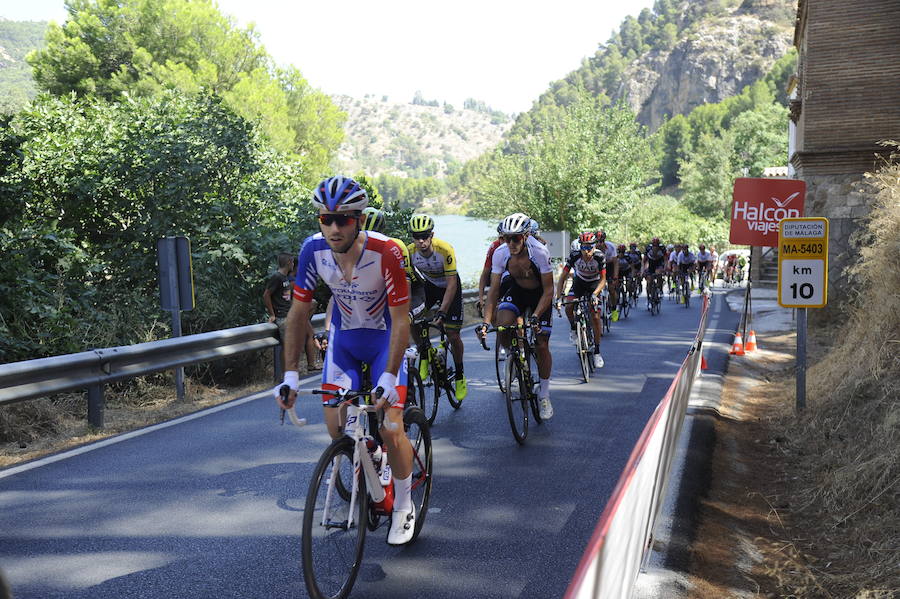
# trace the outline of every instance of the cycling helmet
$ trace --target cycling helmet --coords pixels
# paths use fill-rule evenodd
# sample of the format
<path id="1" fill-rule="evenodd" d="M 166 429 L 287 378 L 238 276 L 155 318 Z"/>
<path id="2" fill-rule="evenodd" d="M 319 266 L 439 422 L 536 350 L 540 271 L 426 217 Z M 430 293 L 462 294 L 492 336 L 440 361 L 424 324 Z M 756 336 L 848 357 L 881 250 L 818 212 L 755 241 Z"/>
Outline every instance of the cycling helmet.
<path id="1" fill-rule="evenodd" d="M 601 229 L 596 232 L 597 243 L 601 243 L 606 241 L 606 232 Z"/>
<path id="2" fill-rule="evenodd" d="M 620 252 L 625 252 L 626 248 L 625 244 L 620 244 L 617 246 L 617 250 Z"/>
<path id="3" fill-rule="evenodd" d="M 632 250 L 636 250 L 638 246 L 639 245 L 635 242 L 631 242 L 628 247 Z"/>
<path id="4" fill-rule="evenodd" d="M 699 248 L 701 251 L 705 250 L 705 244 L 701 244 L 700 243 Z"/>
<path id="5" fill-rule="evenodd" d="M 673 244 L 669 244 L 666 246 L 668 250 L 674 250 L 675 246 Z"/>
<path id="6" fill-rule="evenodd" d="M 354 179 L 340 176 L 323 179 L 315 188 L 312 195 L 312 202 L 316 208 L 336 212 L 361 211 L 368 205 L 368 197 L 366 191 Z"/>
<path id="7" fill-rule="evenodd" d="M 571 250 L 576 252 L 581 250 L 580 249 L 580 243 L 579 239 L 575 238 L 571 243 L 570 246 Z"/>
<path id="8" fill-rule="evenodd" d="M 579 235 L 579 244 L 594 244 L 596 241 L 596 236 L 594 232 L 588 231 L 589 232 L 584 232 Z"/>
<path id="9" fill-rule="evenodd" d="M 533 219 L 530 219 L 529 223 L 530 233 L 533 235 L 537 235 L 539 231 L 539 225 L 537 221 Z"/>
<path id="10" fill-rule="evenodd" d="M 530 228 L 530 221 L 529 217 L 522 213 L 515 213 L 506 217 L 501 224 L 501 235 L 521 234 L 525 234 L 529 232 Z"/>
<path id="11" fill-rule="evenodd" d="M 409 229 L 410 233 L 425 233 L 433 231 L 434 227 L 434 221 L 430 216 L 422 214 L 415 214 L 410 218 L 409 225 Z"/>
<path id="12" fill-rule="evenodd" d="M 658 245 L 661 243 L 660 238 L 656 237 L 654 237 L 651 242 L 651 244 Z"/>
<path id="13" fill-rule="evenodd" d="M 502 228 L 503 222 L 502 220 L 498 223 L 497 227 L 497 231 L 498 235 L 502 235 Z"/>
<path id="14" fill-rule="evenodd" d="M 373 207 L 367 207 L 362 212 L 365 217 L 365 221 L 362 227 L 363 230 L 368 230 L 378 232 L 383 232 L 385 225 L 385 214 L 383 211 Z"/>

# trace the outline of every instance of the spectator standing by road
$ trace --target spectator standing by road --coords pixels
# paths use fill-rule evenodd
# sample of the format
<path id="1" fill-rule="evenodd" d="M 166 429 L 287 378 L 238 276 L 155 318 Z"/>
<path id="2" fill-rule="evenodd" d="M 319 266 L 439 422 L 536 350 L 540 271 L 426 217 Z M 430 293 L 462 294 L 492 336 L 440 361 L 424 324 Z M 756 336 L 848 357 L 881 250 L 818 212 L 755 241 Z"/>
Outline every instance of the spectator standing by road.
<path id="1" fill-rule="evenodd" d="M 286 332 L 286 318 L 291 306 L 292 297 L 293 281 L 296 271 L 296 260 L 291 254 L 282 252 L 277 256 L 278 268 L 269 278 L 263 293 L 263 301 L 269 316 L 268 322 L 278 325 L 280 338 L 284 340 Z M 317 349 L 313 336 L 311 323 L 307 322 L 309 328 L 306 346 L 307 369 L 312 370 L 317 370 Z M 299 365 L 285 365 L 286 370 L 297 369 Z"/>

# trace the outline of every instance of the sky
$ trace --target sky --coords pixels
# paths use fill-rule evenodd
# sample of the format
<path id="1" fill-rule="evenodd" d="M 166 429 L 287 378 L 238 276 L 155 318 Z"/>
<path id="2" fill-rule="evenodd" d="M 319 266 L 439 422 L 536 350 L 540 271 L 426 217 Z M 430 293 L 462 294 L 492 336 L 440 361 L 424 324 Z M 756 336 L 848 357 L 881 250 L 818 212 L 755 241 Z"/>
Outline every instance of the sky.
<path id="1" fill-rule="evenodd" d="M 593 55 L 599 44 L 605 42 L 627 14 L 636 16 L 642 9 L 652 7 L 653 0 L 451 0 L 442 4 L 433 0 L 317 0 L 218 0 L 219 8 L 244 27 L 254 22 L 263 44 L 279 65 L 295 65 L 313 86 L 329 94 L 388 96 L 391 102 L 409 102 L 418 90 L 428 100 L 437 100 L 461 107 L 464 100 L 471 97 L 509 114 L 525 111 L 554 82 L 580 66 L 582 59 Z M 14 20 L 66 20 L 64 0 L 0 0 L 0 16 Z"/>

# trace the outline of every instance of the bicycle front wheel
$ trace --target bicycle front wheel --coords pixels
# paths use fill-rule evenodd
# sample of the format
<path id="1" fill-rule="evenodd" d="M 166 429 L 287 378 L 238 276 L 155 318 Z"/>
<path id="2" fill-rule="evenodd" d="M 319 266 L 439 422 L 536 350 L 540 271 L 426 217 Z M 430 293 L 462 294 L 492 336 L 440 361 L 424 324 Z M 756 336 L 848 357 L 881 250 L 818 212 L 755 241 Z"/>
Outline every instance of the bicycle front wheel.
<path id="1" fill-rule="evenodd" d="M 495 341 L 495 369 L 499 388 L 501 393 L 505 393 L 505 367 L 503 366 L 505 362 L 500 360 L 500 352 L 502 348 L 499 337 Z"/>
<path id="2" fill-rule="evenodd" d="M 432 442 L 430 432 L 430 427 L 422 410 L 415 408 L 409 408 L 404 413 L 404 428 L 413 450 L 411 489 L 411 498 L 415 509 L 416 519 L 413 540 L 417 538 L 420 532 L 426 516 L 430 497 L 432 482 Z"/>
<path id="3" fill-rule="evenodd" d="M 509 421 L 514 437 L 519 444 L 523 444 L 527 436 L 528 430 L 528 419 L 529 399 L 519 358 L 516 353 L 510 353 L 507 359 L 513 361 L 507 370 L 506 383 L 506 401 Z"/>
<path id="4" fill-rule="evenodd" d="M 354 481 L 353 443 L 348 437 L 333 442 L 325 451 L 319 461 L 311 479 L 305 505 L 302 529 L 302 565 L 305 584 L 311 599 L 345 599 L 350 593 L 361 566 L 366 530 L 368 499 L 364 478 L 361 472 L 356 478 L 355 491 L 346 496 L 337 489 L 337 481 Z"/>
<path id="5" fill-rule="evenodd" d="M 576 324 L 576 331 L 578 343 L 577 349 L 582 372 L 583 379 L 585 383 L 589 382 L 590 378 L 589 361 L 587 349 L 588 345 L 586 329 L 582 319 L 580 317 Z"/>
<path id="6" fill-rule="evenodd" d="M 421 378 L 417 368 L 408 370 L 408 393 L 406 405 L 410 407 L 420 407 L 430 426 L 434 423 L 437 413 L 437 400 L 438 398 L 436 394 L 426 394 L 426 388 L 424 383 Z M 408 401 L 413 398 L 413 402 Z"/>

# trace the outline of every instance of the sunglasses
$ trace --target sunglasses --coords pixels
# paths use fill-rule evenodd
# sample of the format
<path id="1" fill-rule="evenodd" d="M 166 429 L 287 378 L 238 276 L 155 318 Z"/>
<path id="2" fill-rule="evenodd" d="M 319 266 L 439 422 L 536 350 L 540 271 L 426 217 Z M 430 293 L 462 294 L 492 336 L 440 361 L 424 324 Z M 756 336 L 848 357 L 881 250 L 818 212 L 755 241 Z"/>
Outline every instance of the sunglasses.
<path id="1" fill-rule="evenodd" d="M 419 233 L 412 233 L 412 235 L 413 239 L 418 240 L 425 240 L 430 238 L 432 234 L 430 233 L 432 232 L 423 232 Z"/>
<path id="2" fill-rule="evenodd" d="M 358 219 L 359 216 L 342 214 L 321 214 L 317 217 L 320 223 L 325 226 L 329 226 L 335 224 L 340 227 L 344 227 Z"/>
<path id="3" fill-rule="evenodd" d="M 593 245 L 581 245 L 580 247 L 582 251 L 589 251 L 595 249 Z"/>
<path id="4" fill-rule="evenodd" d="M 508 243 L 520 243 L 524 240 L 524 236 L 520 234 L 515 234 L 513 235 L 508 235 L 504 236 L 504 240 Z"/>

